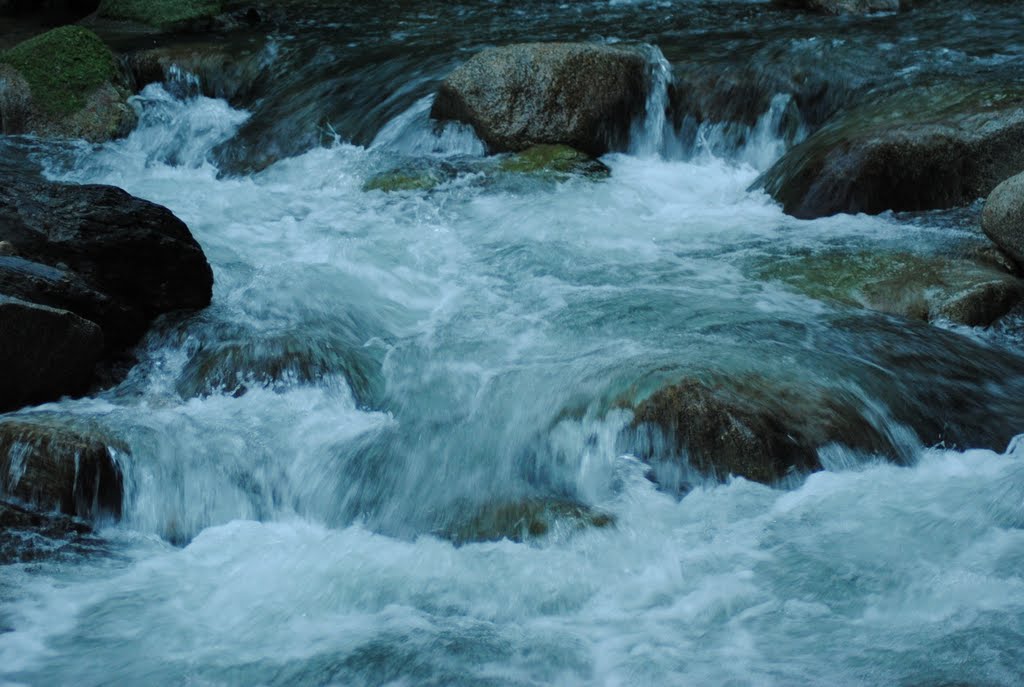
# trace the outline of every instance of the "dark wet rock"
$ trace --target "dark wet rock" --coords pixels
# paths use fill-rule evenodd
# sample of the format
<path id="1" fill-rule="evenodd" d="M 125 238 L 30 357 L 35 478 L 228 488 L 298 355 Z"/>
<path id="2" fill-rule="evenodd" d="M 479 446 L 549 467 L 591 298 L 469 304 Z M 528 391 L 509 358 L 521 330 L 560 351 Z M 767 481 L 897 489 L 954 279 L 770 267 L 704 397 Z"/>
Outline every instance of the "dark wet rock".
<path id="1" fill-rule="evenodd" d="M 913 5 L 912 0 L 773 0 L 774 5 L 781 7 L 834 15 L 847 14 L 860 14 L 878 12 L 895 12 L 908 9 Z"/>
<path id="2" fill-rule="evenodd" d="M 470 124 L 492 152 L 519 151 L 538 144 L 565 144 L 594 156 L 626 146 L 630 124 L 644 111 L 648 84 L 648 58 L 644 50 L 585 43 L 532 43 L 486 49 L 455 70 L 441 85 L 431 112 L 432 117 L 439 120 L 453 120 Z"/>
<path id="3" fill-rule="evenodd" d="M 102 517 L 121 517 L 123 495 L 123 477 L 114 455 L 114 451 L 124 451 L 123 447 L 107 438 L 95 427 L 78 426 L 49 414 L 29 417 L 0 419 L 0 493 L 43 511 L 54 511 L 90 520 Z"/>
<path id="4" fill-rule="evenodd" d="M 128 91 L 110 50 L 96 34 L 80 26 L 64 26 L 26 40 L 0 55 L 0 131 L 7 134 L 34 133 L 42 136 L 82 138 L 92 141 L 103 141 L 125 135 L 135 126 L 136 113 L 127 103 Z"/>
<path id="5" fill-rule="evenodd" d="M 182 96 L 192 96 L 198 93 L 208 97 L 224 99 L 236 106 L 247 106 L 260 94 L 261 80 L 269 78 L 267 71 L 270 61 L 264 53 L 265 41 L 233 40 L 226 37 L 214 42 L 207 40 L 184 40 L 164 45 L 131 50 L 122 58 L 138 91 L 150 83 L 165 83 L 170 91 Z"/>
<path id="6" fill-rule="evenodd" d="M 1024 94 L 993 87 L 944 87 L 910 90 L 842 113 L 802 143 L 787 152 L 754 186 L 761 185 L 793 216 L 806 219 L 842 213 L 878 213 L 888 210 L 925 210 L 960 206 L 988 194 L 1000 181 L 1024 169 Z"/>
<path id="7" fill-rule="evenodd" d="M 557 179 L 564 179 L 574 175 L 579 175 L 594 178 L 605 178 L 611 175 L 610 169 L 603 163 L 586 154 L 564 145 L 535 145 L 521 152 L 509 155 L 500 162 L 499 169 L 504 172 L 528 174 Z"/>
<path id="8" fill-rule="evenodd" d="M 217 394 L 243 395 L 251 388 L 260 387 L 281 390 L 300 384 L 325 384 L 325 378 L 335 375 L 342 375 L 357 398 L 367 393 L 371 383 L 365 370 L 369 367 L 366 360 L 355 351 L 355 344 L 347 346 L 323 337 L 307 338 L 291 335 L 270 336 L 250 333 L 245 340 L 235 339 L 205 343 L 196 349 L 184 367 L 176 385 L 178 393 L 184 398 Z"/>
<path id="9" fill-rule="evenodd" d="M 833 251 L 790 256 L 771 256 L 751 271 L 756 278 L 781 282 L 815 299 L 862 307 L 894 315 L 925 321 L 942 319 L 970 326 L 987 326 L 1007 313 L 1024 298 L 1024 283 L 997 265 L 975 260 L 875 250 L 871 251 Z"/>
<path id="10" fill-rule="evenodd" d="M 455 177 L 455 170 L 439 166 L 413 165 L 391 170 L 374 175 L 363 184 L 363 191 L 381 191 L 389 193 L 403 191 L 427 191 L 431 190 Z"/>
<path id="11" fill-rule="evenodd" d="M 994 189 L 987 199 L 983 211 L 981 224 L 984 232 L 993 242 L 1013 260 L 1018 269 L 1024 269 L 1024 172 L 1002 182 Z"/>
<path id="12" fill-rule="evenodd" d="M 461 518 L 440 533 L 445 538 L 452 540 L 456 545 L 505 539 L 521 542 L 542 537 L 559 528 L 572 532 L 588 528 L 603 528 L 615 524 L 612 516 L 576 502 L 558 499 L 524 499 L 524 500 L 487 504 L 468 509 Z"/>
<path id="13" fill-rule="evenodd" d="M 212 293 L 212 272 L 203 253 L 186 226 L 166 208 L 132 196 L 114 186 L 72 186 L 2 175 L 0 179 L 0 236 L 6 256 L 20 261 L 5 260 L 4 268 L 30 272 L 38 285 L 39 300 L 66 306 L 87 317 L 96 317 L 109 348 L 121 348 L 135 342 L 155 316 L 171 311 L 202 308 L 209 304 Z M 89 296 L 90 292 L 103 294 L 107 299 Z M 77 304 L 85 299 L 93 301 L 85 307 Z M 39 265 L 55 268 L 47 271 Z M 66 284 L 64 293 L 56 293 Z"/>
<path id="14" fill-rule="evenodd" d="M 755 375 L 738 377 L 713 376 L 707 379 L 689 378 L 659 390 L 636 407 L 633 426 L 627 433 L 627 442 L 640 458 L 653 465 L 656 473 L 665 463 L 677 465 L 682 461 L 702 475 L 720 478 L 735 475 L 763 483 L 773 483 L 793 472 L 800 473 L 821 469 L 818 450 L 830 444 L 838 444 L 868 454 L 903 460 L 907 454 L 866 417 L 864 401 L 848 393 L 809 386 L 786 386 Z"/>
<path id="15" fill-rule="evenodd" d="M 38 513 L 13 502 L 0 500 L 0 565 L 34 562 L 95 551 L 100 541 L 91 535 L 92 527 L 82 520 L 54 513 Z M 0 626 L 0 635 L 4 632 L 4 628 Z"/>
<path id="16" fill-rule="evenodd" d="M 86 390 L 93 376 L 94 368 L 103 350 L 103 334 L 97 325 L 70 312 L 31 303 L 0 295 L 0 358 L 4 365 L 3 384 L 0 388 L 0 413 L 27 405 L 56 399 L 64 395 L 81 393 Z"/>

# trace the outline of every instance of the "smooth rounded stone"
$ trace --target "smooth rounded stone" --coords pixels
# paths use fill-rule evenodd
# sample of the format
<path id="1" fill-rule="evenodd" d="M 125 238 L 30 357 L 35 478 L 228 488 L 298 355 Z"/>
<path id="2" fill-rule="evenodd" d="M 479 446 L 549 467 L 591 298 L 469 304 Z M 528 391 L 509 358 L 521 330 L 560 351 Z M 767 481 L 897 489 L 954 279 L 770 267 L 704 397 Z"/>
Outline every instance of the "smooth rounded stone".
<path id="1" fill-rule="evenodd" d="M 626 447 L 652 466 L 657 482 L 674 481 L 676 489 L 690 480 L 678 470 L 688 467 L 701 476 L 723 479 L 732 474 L 763 483 L 774 483 L 792 473 L 804 473 L 821 469 L 818 450 L 829 445 L 841 445 L 863 453 L 902 460 L 906 455 L 886 434 L 867 419 L 863 401 L 845 392 L 807 386 L 790 388 L 755 375 L 728 377 L 715 375 L 707 379 L 692 377 L 660 389 L 635 407 L 633 426 L 626 432 Z M 662 475 L 672 475 L 667 481 Z"/>
<path id="2" fill-rule="evenodd" d="M 889 314 L 923 321 L 944 320 L 970 326 L 987 326 L 1006 314 L 1024 298 L 1024 282 L 994 265 L 965 259 L 907 253 L 907 252 L 863 251 L 833 251 L 792 256 L 769 256 L 751 269 L 751 275 L 758 279 L 780 282 L 812 298 L 866 308 Z"/>
<path id="3" fill-rule="evenodd" d="M 381 191 L 387 193 L 407 191 L 429 191 L 449 181 L 455 177 L 454 170 L 436 167 L 426 167 L 400 168 L 374 175 L 363 184 L 363 191 Z"/>
<path id="4" fill-rule="evenodd" d="M 0 419 L 0 492 L 8 497 L 17 499 L 41 511 L 54 511 L 88 520 L 104 517 L 119 518 L 122 512 L 123 475 L 113 453 L 126 452 L 124 447 L 104 436 L 98 428 L 78 424 L 55 415 L 43 414 L 27 417 L 12 417 Z"/>
<path id="5" fill-rule="evenodd" d="M 137 122 L 136 112 L 126 103 L 129 93 L 109 49 L 94 32 L 79 26 L 64 26 L 26 40 L 0 55 L 0 129 L 7 134 L 35 133 L 42 136 L 76 138 L 99 142 L 127 135 Z"/>
<path id="6" fill-rule="evenodd" d="M 451 525 L 441 531 L 440 535 L 457 545 L 506 539 L 516 542 L 522 542 L 543 537 L 560 528 L 567 532 L 575 532 L 588 528 L 604 528 L 614 525 L 614 518 L 608 514 L 579 503 L 563 499 L 534 498 L 515 501 L 491 503 L 469 508 Z"/>
<path id="7" fill-rule="evenodd" d="M 210 304 L 214 275 L 201 249 L 185 225 L 166 208 L 132 196 L 115 187 L 94 185 L 78 186 L 57 184 L 0 172 L 0 241 L 5 245 L 4 254 L 73 273 L 77 281 L 113 300 L 117 306 L 108 308 L 97 301 L 95 308 L 112 316 L 102 322 L 108 350 L 119 349 L 135 343 L 151 320 L 161 314 L 178 310 L 198 309 Z M 68 293 L 68 307 L 73 307 L 74 294 Z"/>
<path id="8" fill-rule="evenodd" d="M 471 125 L 491 152 L 520 151 L 538 144 L 565 144 L 593 156 L 625 147 L 632 121 L 644 112 L 648 87 L 648 57 L 644 49 L 581 43 L 528 43 L 487 49 L 457 68 L 441 85 L 431 111 L 433 119 L 458 121 Z"/>
<path id="9" fill-rule="evenodd" d="M 847 14 L 862 14 L 880 12 L 895 12 L 912 8 L 913 0 L 773 0 L 773 4 L 780 7 L 834 15 Z"/>
<path id="10" fill-rule="evenodd" d="M 988 196 L 982 213 L 981 226 L 986 235 L 1015 262 L 1018 269 L 1024 269 L 1024 172 L 1003 181 Z"/>
<path id="11" fill-rule="evenodd" d="M 4 367 L 3 382 L 0 386 L 0 413 L 27 405 L 53 400 L 65 395 L 81 394 L 87 390 L 104 347 L 103 335 L 99 326 L 68 311 L 47 307 L 0 295 L 0 359 Z"/>
<path id="12" fill-rule="evenodd" d="M 905 91 L 841 113 L 802 143 L 791 149 L 751 187 L 763 187 L 792 216 L 809 219 L 843 213 L 877 214 L 887 210 L 912 211 L 948 208 L 967 204 L 988 194 L 1000 181 L 1024 169 L 1024 91 L 1004 91 L 999 87 L 943 86 Z"/>

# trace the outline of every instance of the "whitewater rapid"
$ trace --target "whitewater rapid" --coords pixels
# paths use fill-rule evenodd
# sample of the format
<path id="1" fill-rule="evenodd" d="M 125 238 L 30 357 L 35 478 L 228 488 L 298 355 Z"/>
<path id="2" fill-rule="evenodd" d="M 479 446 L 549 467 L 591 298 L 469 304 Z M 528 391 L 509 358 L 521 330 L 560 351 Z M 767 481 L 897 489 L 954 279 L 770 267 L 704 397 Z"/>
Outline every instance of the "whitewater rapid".
<path id="1" fill-rule="evenodd" d="M 494 180 L 485 169 L 467 168 L 431 191 L 364 191 L 368 179 L 417 154 L 456 162 L 483 151 L 467 131 L 428 131 L 424 101 L 414 105 L 365 147 L 339 141 L 246 176 L 221 176 L 208 152 L 240 127 L 248 115 L 216 99 L 174 96 L 154 85 L 140 95 L 141 126 L 124 141 L 46 153 L 47 174 L 66 181 L 114 184 L 172 209 L 191 229 L 215 268 L 214 304 L 207 311 L 159 325 L 140 346 L 140 363 L 119 386 L 91 398 L 50 404 L 24 413 L 63 413 L 96 421 L 128 446 L 124 521 L 103 526 L 94 548 L 4 570 L 0 583 L 0 684 L 674 685 L 1019 685 L 1024 652 L 1024 448 L 1017 442 L 1004 454 L 916 447 L 916 463 L 904 467 L 832 455 L 827 467 L 786 491 L 740 480 L 698 485 L 682 498 L 658 490 L 616 440 L 631 415 L 614 401 L 634 385 L 655 385 L 687 365 L 766 358 L 782 368 L 858 361 L 826 323 L 837 308 L 750 275 L 748 266 L 784 250 L 951 245 L 976 239 L 967 228 L 885 215 L 797 221 L 750 185 L 782 145 L 764 132 L 736 156 L 666 154 L 663 146 L 606 156 L 609 180 Z M 454 545 L 435 533 L 461 501 L 483 495 L 496 500 L 565 495 L 614 516 L 611 528 L 556 529 L 541 539 Z M 251 359 L 294 354 L 293 363 L 271 380 L 230 369 L 204 387 L 203 355 L 235 346 Z"/>

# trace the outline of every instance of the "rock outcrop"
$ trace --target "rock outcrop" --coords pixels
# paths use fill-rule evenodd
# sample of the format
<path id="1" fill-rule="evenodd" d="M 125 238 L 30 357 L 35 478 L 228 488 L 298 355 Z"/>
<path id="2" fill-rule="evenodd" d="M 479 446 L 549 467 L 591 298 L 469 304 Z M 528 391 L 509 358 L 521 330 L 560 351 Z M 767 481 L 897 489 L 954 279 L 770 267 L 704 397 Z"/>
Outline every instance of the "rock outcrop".
<path id="1" fill-rule="evenodd" d="M 982 215 L 982 228 L 986 235 L 1015 262 L 1018 269 L 1024 269 L 1024 172 L 1001 182 L 987 198 Z"/>
<path id="2" fill-rule="evenodd" d="M 125 135 L 134 127 L 137 117 L 126 101 L 129 95 L 126 82 L 118 70 L 112 52 L 95 33 L 82 27 L 70 25 L 55 29 L 20 43 L 0 56 L 0 134 L 33 133 L 44 136 L 82 138 L 92 141 L 103 141 Z"/>
<path id="3" fill-rule="evenodd" d="M 437 120 L 453 120 L 470 124 L 492 152 L 520 151 L 539 144 L 565 144 L 593 156 L 625 147 L 632 121 L 644 112 L 648 87 L 648 57 L 644 49 L 583 43 L 530 43 L 487 49 L 456 69 L 441 85 L 430 114 Z"/>
<path id="4" fill-rule="evenodd" d="M 757 181 L 781 204 L 787 214 L 807 219 L 843 213 L 880 213 L 887 210 L 914 211 L 956 207 L 985 196 L 1002 180 L 1024 169 L 1024 93 L 1005 91 L 996 87 L 939 87 L 905 92 L 844 112 L 787 153 Z"/>

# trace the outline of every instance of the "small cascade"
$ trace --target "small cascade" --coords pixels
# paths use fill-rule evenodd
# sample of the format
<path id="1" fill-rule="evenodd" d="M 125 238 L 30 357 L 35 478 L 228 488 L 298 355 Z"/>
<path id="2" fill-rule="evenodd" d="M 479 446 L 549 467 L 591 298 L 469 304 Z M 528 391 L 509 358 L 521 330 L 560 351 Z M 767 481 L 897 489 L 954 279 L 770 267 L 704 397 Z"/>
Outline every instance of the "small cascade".
<path id="1" fill-rule="evenodd" d="M 670 90 L 673 78 L 671 65 L 657 46 L 647 46 L 648 58 L 648 94 L 643 118 L 635 122 L 631 131 L 629 153 L 644 157 L 659 155 L 666 157 L 673 157 L 672 153 L 677 147 L 677 140 L 669 117 L 670 103 Z"/>
<path id="2" fill-rule="evenodd" d="M 435 96 L 431 94 L 418 100 L 404 112 L 387 123 L 378 133 L 370 144 L 370 148 L 411 156 L 424 155 L 432 155 L 445 157 L 460 156 L 479 156 L 485 153 L 484 144 L 474 133 L 470 126 L 456 122 L 439 123 L 431 119 L 429 115 Z"/>

